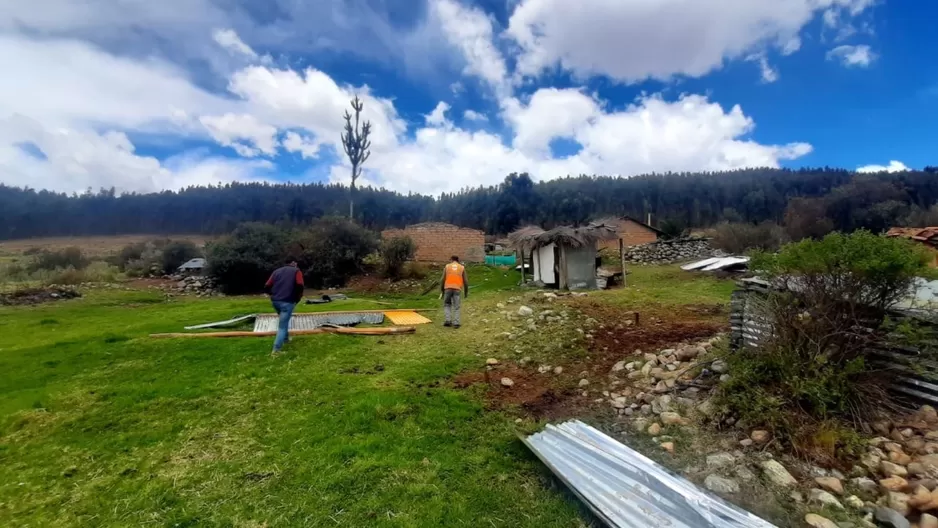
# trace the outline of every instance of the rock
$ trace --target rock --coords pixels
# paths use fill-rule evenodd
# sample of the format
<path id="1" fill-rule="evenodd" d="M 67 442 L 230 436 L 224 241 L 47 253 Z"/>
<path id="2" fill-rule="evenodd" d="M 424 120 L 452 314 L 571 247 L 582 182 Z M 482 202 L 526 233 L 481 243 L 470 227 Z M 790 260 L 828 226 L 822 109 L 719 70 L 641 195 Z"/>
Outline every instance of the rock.
<path id="1" fill-rule="evenodd" d="M 662 395 L 653 399 L 651 403 L 652 407 L 652 411 L 658 414 L 663 412 L 667 412 L 671 410 L 672 402 L 672 397 L 669 395 Z"/>
<path id="2" fill-rule="evenodd" d="M 894 463 L 898 465 L 903 466 L 908 465 L 912 460 L 910 456 L 904 453 L 894 452 L 890 452 L 888 456 L 890 462 Z"/>
<path id="3" fill-rule="evenodd" d="M 704 482 L 704 486 L 710 491 L 721 494 L 734 494 L 740 491 L 739 485 L 736 481 L 718 476 L 712 473 L 711 475 L 707 476 Z"/>
<path id="4" fill-rule="evenodd" d="M 741 480 L 747 482 L 755 480 L 756 476 L 750 469 L 744 466 L 740 466 L 735 469 L 736 476 Z"/>
<path id="5" fill-rule="evenodd" d="M 486 364 L 490 366 L 494 366 L 500 364 L 499 360 L 495 358 L 490 358 L 486 360 Z"/>
<path id="6" fill-rule="evenodd" d="M 624 409 L 626 408 L 628 404 L 627 399 L 626 397 L 618 397 L 613 400 L 612 405 L 615 408 L 620 409 Z"/>
<path id="7" fill-rule="evenodd" d="M 658 436 L 661 432 L 662 429 L 660 424 L 656 422 L 650 425 L 647 430 L 647 433 L 652 436 Z"/>
<path id="8" fill-rule="evenodd" d="M 938 517 L 926 513 L 922 515 L 919 521 L 919 528 L 938 528 Z"/>
<path id="9" fill-rule="evenodd" d="M 655 366 L 653 363 L 649 362 L 645 364 L 644 364 L 640 371 L 641 375 L 645 376 L 647 377 Z M 629 375 L 630 379 L 633 376 Z"/>
<path id="10" fill-rule="evenodd" d="M 904 477 L 908 475 L 908 472 L 906 468 L 898 464 L 887 461 L 882 461 L 880 464 L 880 468 L 884 475 L 889 476 L 897 476 Z"/>
<path id="11" fill-rule="evenodd" d="M 514 385 L 514 381 L 512 379 L 505 377 L 504 376 L 501 380 L 501 385 L 505 387 L 511 387 Z"/>
<path id="12" fill-rule="evenodd" d="M 908 486 L 908 482 L 904 478 L 897 476 L 893 476 L 879 481 L 879 486 L 884 489 L 890 491 L 898 491 L 903 489 Z"/>
<path id="13" fill-rule="evenodd" d="M 643 432 L 647 429 L 648 425 L 648 420 L 644 418 L 636 418 L 632 423 L 632 429 L 637 432 Z"/>
<path id="14" fill-rule="evenodd" d="M 613 366 L 611 370 L 613 372 L 619 372 L 625 369 L 626 362 L 624 361 L 620 361 L 613 365 Z"/>
<path id="15" fill-rule="evenodd" d="M 742 447 L 751 447 L 754 443 L 752 439 L 748 438 L 744 439 L 739 441 L 741 442 L 739 442 Z"/>
<path id="16" fill-rule="evenodd" d="M 715 411 L 714 405 L 710 400 L 706 400 L 699 404 L 696 408 L 698 412 L 705 416 L 709 417 L 713 415 Z"/>
<path id="17" fill-rule="evenodd" d="M 926 443 L 924 437 L 916 436 L 906 441 L 906 448 L 907 452 L 914 454 L 919 454 L 923 453 Z"/>
<path id="18" fill-rule="evenodd" d="M 729 381 L 731 378 L 729 374 L 724 374 L 720 376 L 719 380 L 721 383 L 725 383 Z"/>
<path id="19" fill-rule="evenodd" d="M 729 368 L 727 363 L 723 360 L 716 360 L 711 364 L 710 369 L 715 372 L 719 374 L 725 374 Z"/>
<path id="20" fill-rule="evenodd" d="M 841 480 L 834 477 L 816 477 L 814 480 L 821 488 L 838 495 L 841 495 L 845 492 Z"/>
<path id="21" fill-rule="evenodd" d="M 646 374 L 641 371 L 632 371 L 634 372 L 630 372 L 627 376 L 628 379 L 633 380 L 641 378 L 646 376 Z"/>
<path id="22" fill-rule="evenodd" d="M 672 412 L 661 412 L 660 417 L 661 421 L 666 425 L 680 425 L 684 423 L 683 419 L 678 413 Z"/>
<path id="23" fill-rule="evenodd" d="M 708 469 L 718 469 L 731 466 L 737 461 L 731 453 L 717 453 L 706 456 L 706 464 Z"/>
<path id="24" fill-rule="evenodd" d="M 656 365 L 657 361 L 657 355 L 650 353 L 646 353 L 642 356 L 646 362 L 655 363 Z"/>
<path id="25" fill-rule="evenodd" d="M 693 346 L 689 346 L 678 349 L 675 353 L 676 358 L 680 361 L 688 361 L 696 358 L 700 355 L 704 353 L 703 349 L 701 347 Z"/>
<path id="26" fill-rule="evenodd" d="M 895 452 L 900 453 L 904 453 L 904 451 L 901 444 L 894 442 L 887 442 L 882 443 L 882 447 L 889 453 Z M 871 443 L 872 446 L 876 444 Z"/>
<path id="27" fill-rule="evenodd" d="M 556 375 L 560 375 L 563 371 L 563 367 L 559 366 L 558 366 L 553 369 L 553 373 Z"/>
<path id="28" fill-rule="evenodd" d="M 866 492 L 870 493 L 874 493 L 878 490 L 878 486 L 875 481 L 866 477 L 858 477 L 850 480 L 850 484 L 859 489 Z"/>
<path id="29" fill-rule="evenodd" d="M 640 411 L 644 414 L 647 415 L 652 413 L 652 410 L 651 405 L 645 404 L 640 407 Z"/>
<path id="30" fill-rule="evenodd" d="M 527 306 L 523 305 L 519 307 L 518 312 L 517 312 L 519 316 L 525 317 L 529 317 L 533 315 L 534 313 L 533 309 Z"/>
<path id="31" fill-rule="evenodd" d="M 865 505 L 862 499 L 861 499 L 855 495 L 852 495 L 844 499 L 844 504 L 845 503 L 852 508 L 857 509 L 864 509 Z"/>
<path id="32" fill-rule="evenodd" d="M 775 460 L 767 460 L 760 464 L 764 475 L 773 485 L 780 486 L 793 486 L 797 484 L 797 482 L 784 466 Z"/>
<path id="33" fill-rule="evenodd" d="M 918 462 L 913 462 L 908 464 L 907 469 L 910 475 L 917 476 L 926 476 L 927 472 L 925 467 L 922 463 Z"/>
<path id="34" fill-rule="evenodd" d="M 920 486 L 916 490 L 916 492 L 910 500 L 908 504 L 915 509 L 922 511 L 929 511 L 938 509 L 938 492 L 934 491 L 929 492 L 926 487 Z"/>
<path id="35" fill-rule="evenodd" d="M 938 475 L 938 454 L 928 454 L 930 455 L 919 456 L 915 461 L 922 465 L 927 473 L 934 475 Z"/>
<path id="36" fill-rule="evenodd" d="M 664 442 L 660 445 L 663 450 L 664 450 L 669 453 L 673 454 L 674 452 L 675 447 L 673 442 Z"/>
<path id="37" fill-rule="evenodd" d="M 843 506 L 833 495 L 826 491 L 816 488 L 809 491 L 809 502 L 820 504 L 827 507 L 833 507 L 839 509 L 843 509 Z"/>
<path id="38" fill-rule="evenodd" d="M 750 437 L 754 442 L 759 443 L 764 443 L 768 441 L 770 437 L 769 432 L 764 430 L 756 430 L 751 433 Z"/>
<path id="39" fill-rule="evenodd" d="M 539 373 L 544 374 L 548 373 L 548 372 L 552 371 L 552 367 L 549 365 L 540 365 L 537 369 Z"/>
<path id="40" fill-rule="evenodd" d="M 839 528 L 838 525 L 826 518 L 816 514 L 810 513 L 805 516 L 804 520 L 807 525 L 812 528 Z"/>
<path id="41" fill-rule="evenodd" d="M 907 439 L 913 437 L 914 433 L 913 429 L 909 428 L 905 428 L 900 431 L 900 433 L 902 437 Z"/>
<path id="42" fill-rule="evenodd" d="M 587 379 L 581 379 L 578 384 L 579 387 L 585 387 L 589 385 L 590 383 L 591 382 Z"/>
<path id="43" fill-rule="evenodd" d="M 665 371 L 664 369 L 657 367 L 656 367 L 649 370 L 649 374 L 650 376 L 655 378 L 656 379 L 663 379 Z"/>
<path id="44" fill-rule="evenodd" d="M 910 528 L 910 523 L 902 514 L 890 508 L 882 507 L 877 507 L 874 511 L 874 518 L 881 526 L 891 528 Z"/>
<path id="45" fill-rule="evenodd" d="M 889 492 L 887 496 L 887 506 L 896 511 L 903 516 L 907 516 L 910 512 L 909 502 L 910 496 L 904 493 L 896 492 Z"/>

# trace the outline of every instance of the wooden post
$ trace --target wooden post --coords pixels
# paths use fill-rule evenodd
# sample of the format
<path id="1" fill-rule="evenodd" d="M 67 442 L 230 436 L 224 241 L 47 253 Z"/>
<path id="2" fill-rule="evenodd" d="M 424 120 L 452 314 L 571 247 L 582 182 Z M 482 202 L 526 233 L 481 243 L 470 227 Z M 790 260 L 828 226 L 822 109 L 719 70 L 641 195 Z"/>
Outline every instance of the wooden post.
<path id="1" fill-rule="evenodd" d="M 623 277 L 623 287 L 628 287 L 627 278 L 626 262 L 624 250 L 625 250 L 624 242 L 622 238 L 619 238 L 619 249 L 621 265 Z"/>
<path id="2" fill-rule="evenodd" d="M 563 290 L 568 290 L 569 286 L 567 280 L 568 276 L 567 269 L 567 265 L 566 250 L 565 246 L 558 246 L 560 249 L 560 263 L 559 270 L 560 276 L 558 279 L 558 289 Z"/>
<path id="3" fill-rule="evenodd" d="M 525 277 L 524 258 L 523 245 L 515 256 L 520 255 L 521 277 L 521 285 L 524 285 L 525 281 Z"/>

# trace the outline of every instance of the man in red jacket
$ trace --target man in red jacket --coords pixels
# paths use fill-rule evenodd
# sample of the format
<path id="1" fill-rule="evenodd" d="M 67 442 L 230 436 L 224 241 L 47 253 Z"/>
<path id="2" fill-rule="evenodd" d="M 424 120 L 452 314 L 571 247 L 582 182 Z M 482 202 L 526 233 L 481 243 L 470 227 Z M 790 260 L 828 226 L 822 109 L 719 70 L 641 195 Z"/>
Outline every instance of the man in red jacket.
<path id="1" fill-rule="evenodd" d="M 302 273 L 298 268 L 296 258 L 288 258 L 286 265 L 275 270 L 265 284 L 265 289 L 269 295 L 274 309 L 279 316 L 278 330 L 273 347 L 272 355 L 278 354 L 285 343 L 289 341 L 289 326 L 295 306 L 300 302 L 305 288 Z"/>

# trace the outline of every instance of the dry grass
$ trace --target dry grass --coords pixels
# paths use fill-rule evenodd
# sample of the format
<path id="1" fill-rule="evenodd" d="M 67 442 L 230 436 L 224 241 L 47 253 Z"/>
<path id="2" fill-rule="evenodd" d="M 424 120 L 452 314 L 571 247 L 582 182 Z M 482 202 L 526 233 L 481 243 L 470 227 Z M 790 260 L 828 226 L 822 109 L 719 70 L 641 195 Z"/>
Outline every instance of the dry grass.
<path id="1" fill-rule="evenodd" d="M 213 238 L 205 235 L 153 235 L 141 234 L 139 235 L 96 236 L 70 237 L 52 237 L 2 241 L 0 245 L 0 255 L 21 255 L 26 251 L 34 248 L 38 249 L 55 250 L 73 246 L 81 248 L 86 255 L 92 257 L 106 256 L 115 253 L 125 246 L 130 244 L 158 238 L 166 238 L 176 240 L 188 240 L 200 246 Z"/>

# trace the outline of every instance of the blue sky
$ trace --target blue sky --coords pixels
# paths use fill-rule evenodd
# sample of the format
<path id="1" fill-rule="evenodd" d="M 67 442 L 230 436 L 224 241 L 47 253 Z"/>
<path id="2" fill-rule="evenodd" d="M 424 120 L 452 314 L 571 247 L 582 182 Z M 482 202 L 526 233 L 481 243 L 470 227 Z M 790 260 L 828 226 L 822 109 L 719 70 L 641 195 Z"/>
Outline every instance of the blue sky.
<path id="1" fill-rule="evenodd" d="M 936 2 L 883 0 L 355 0 L 123 0 L 36 0 L 0 4 L 0 65 L 6 73 L 0 87 L 0 183 L 72 192 L 111 186 L 122 192 L 143 192 L 237 181 L 347 181 L 349 168 L 337 147 L 349 98 L 359 94 L 374 128 L 373 153 L 365 167 L 365 183 L 405 192 L 437 193 L 501 181 L 508 172 L 527 171 L 540 181 L 578 173 L 631 175 L 653 171 L 712 171 L 757 166 L 831 166 L 864 170 L 917 168 L 938 163 L 932 154 L 938 117 L 938 45 L 932 35 L 938 9 Z"/>

